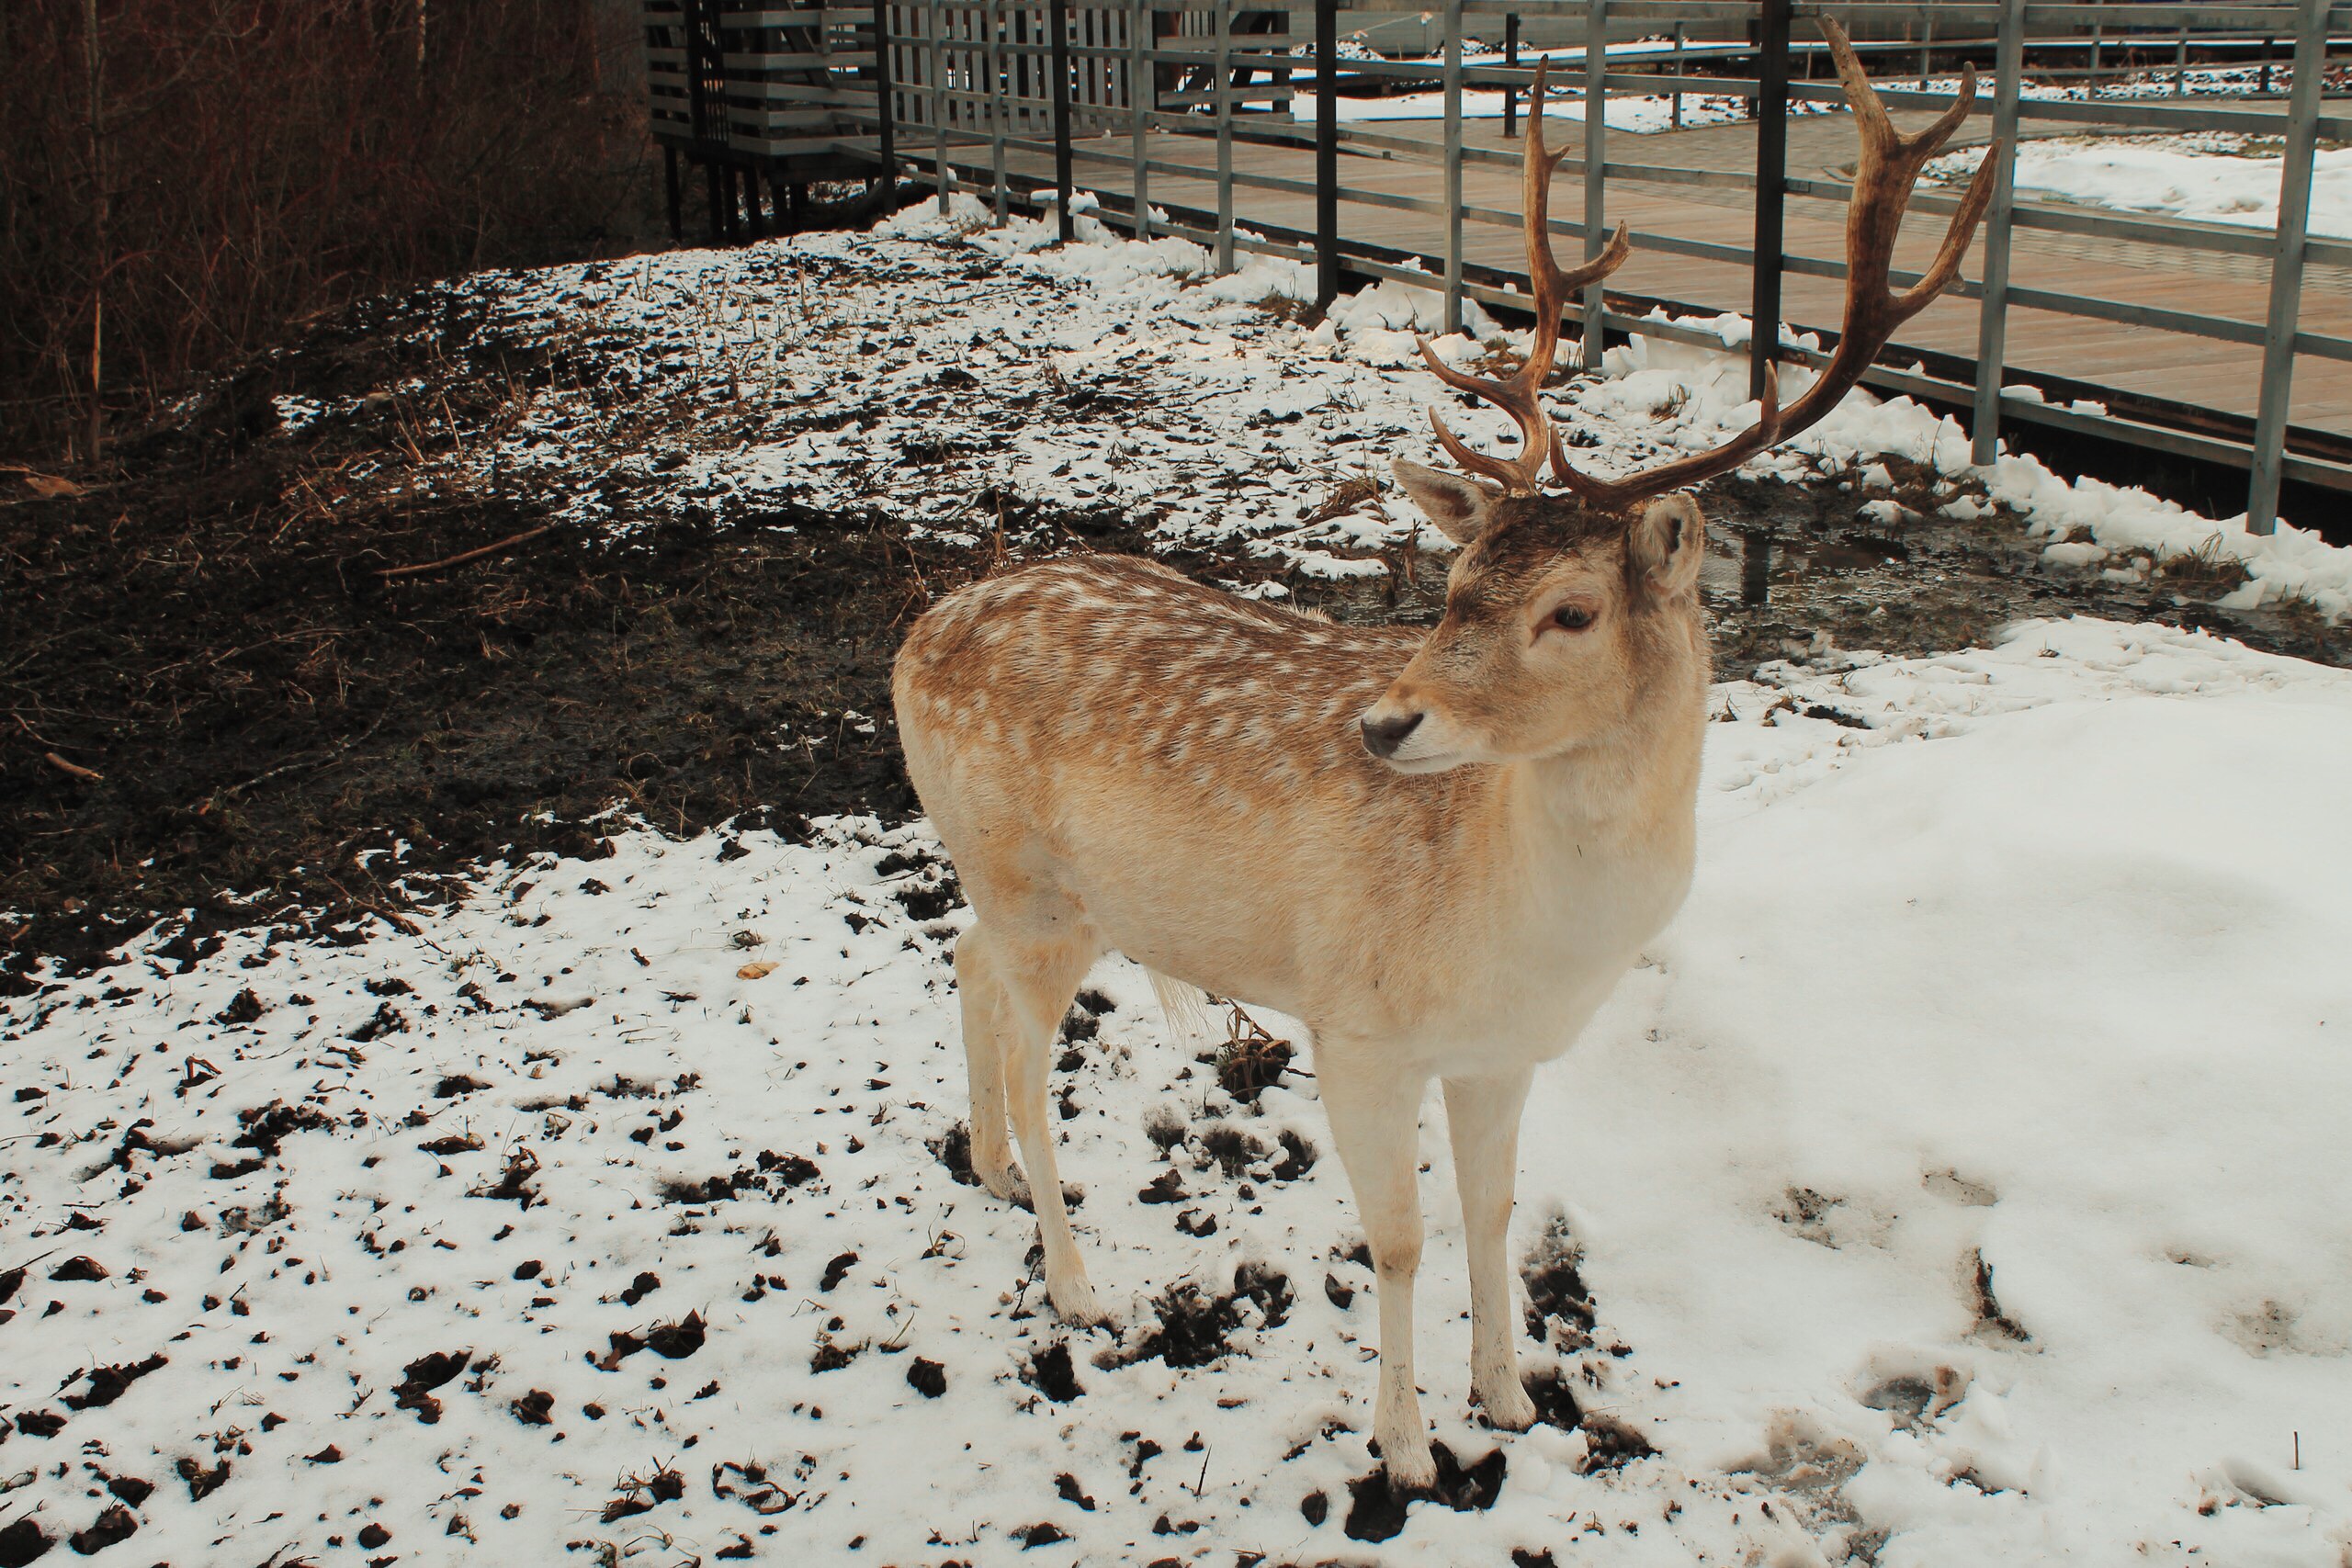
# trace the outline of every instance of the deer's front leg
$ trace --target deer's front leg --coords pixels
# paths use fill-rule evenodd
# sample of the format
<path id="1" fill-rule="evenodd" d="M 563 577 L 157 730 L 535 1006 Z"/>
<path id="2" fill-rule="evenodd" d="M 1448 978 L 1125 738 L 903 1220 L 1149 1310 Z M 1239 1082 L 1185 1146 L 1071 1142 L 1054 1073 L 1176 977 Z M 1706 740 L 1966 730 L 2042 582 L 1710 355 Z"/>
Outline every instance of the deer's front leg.
<path id="1" fill-rule="evenodd" d="M 1428 1434 L 1419 1407 L 1414 1369 L 1414 1289 L 1424 1234 L 1417 1185 L 1419 1107 L 1426 1078 L 1404 1080 L 1369 1072 L 1318 1050 L 1319 1085 L 1340 1158 L 1349 1175 L 1373 1258 L 1379 1320 L 1379 1379 L 1374 1433 L 1391 1484 L 1406 1490 L 1430 1487 L 1437 1478 Z"/>
<path id="2" fill-rule="evenodd" d="M 1520 1380 L 1516 1359 L 1515 1318 L 1508 1262 L 1508 1227 L 1513 1206 L 1519 1126 L 1532 1073 L 1526 1071 L 1497 1077 L 1444 1079 L 1448 1123 L 1465 1229 L 1472 1315 L 1472 1393 L 1495 1427 L 1521 1431 L 1533 1421 L 1537 1410 Z"/>

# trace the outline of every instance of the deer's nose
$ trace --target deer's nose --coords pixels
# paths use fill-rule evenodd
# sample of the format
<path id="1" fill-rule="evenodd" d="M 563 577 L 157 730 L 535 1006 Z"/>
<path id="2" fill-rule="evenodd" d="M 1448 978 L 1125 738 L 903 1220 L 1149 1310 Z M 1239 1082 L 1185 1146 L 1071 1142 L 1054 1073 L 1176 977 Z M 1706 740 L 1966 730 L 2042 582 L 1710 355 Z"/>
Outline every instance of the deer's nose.
<path id="1" fill-rule="evenodd" d="M 1368 715 L 1359 721 L 1363 745 L 1372 755 L 1384 760 L 1391 758 L 1405 740 L 1420 724 L 1423 715 L 1417 712 L 1401 716 L 1375 720 Z"/>

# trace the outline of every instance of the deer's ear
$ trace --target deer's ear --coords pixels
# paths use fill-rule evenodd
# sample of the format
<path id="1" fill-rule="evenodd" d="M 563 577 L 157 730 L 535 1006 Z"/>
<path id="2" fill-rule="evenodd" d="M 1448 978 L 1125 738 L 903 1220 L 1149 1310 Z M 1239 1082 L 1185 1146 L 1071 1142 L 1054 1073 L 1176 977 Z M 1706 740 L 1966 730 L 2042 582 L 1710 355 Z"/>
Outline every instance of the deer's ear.
<path id="1" fill-rule="evenodd" d="M 1503 491 L 1465 476 L 1438 470 L 1399 458 L 1393 462 L 1394 476 L 1431 524 L 1455 544 L 1467 546 L 1475 542 L 1492 523 L 1494 503 L 1502 498 Z"/>
<path id="2" fill-rule="evenodd" d="M 1695 500 L 1686 492 L 1676 492 L 1649 502 L 1628 533 L 1626 549 L 1631 576 L 1650 599 L 1664 601 L 1695 591 L 1705 546 L 1704 522 Z"/>

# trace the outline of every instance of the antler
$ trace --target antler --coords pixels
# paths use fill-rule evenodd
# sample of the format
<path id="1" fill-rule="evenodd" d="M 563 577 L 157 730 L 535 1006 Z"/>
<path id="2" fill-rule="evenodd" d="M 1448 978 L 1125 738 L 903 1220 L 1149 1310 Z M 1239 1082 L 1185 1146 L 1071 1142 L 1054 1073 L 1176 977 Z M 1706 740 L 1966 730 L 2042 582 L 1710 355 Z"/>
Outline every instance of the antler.
<path id="1" fill-rule="evenodd" d="M 1924 308 L 1951 282 L 1989 201 L 2004 148 L 1991 149 L 1955 213 L 1936 259 L 1917 283 L 1899 295 L 1889 288 L 1892 253 L 1916 178 L 1969 113 L 1975 92 L 1973 68 L 1964 68 L 1959 98 L 1934 124 L 1909 137 L 1895 130 L 1838 22 L 1825 16 L 1820 20 L 1854 114 L 1861 146 L 1849 204 L 1847 243 L 1849 275 L 1841 335 L 1829 363 L 1811 388 L 1785 412 L 1778 404 L 1776 377 L 1768 377 L 1758 423 L 1712 451 L 1684 457 L 1622 480 L 1599 480 L 1571 468 L 1555 435 L 1551 457 L 1557 480 L 1592 506 L 1618 509 L 1731 469 L 1755 453 L 1789 438 L 1823 418 L 1859 380 L 1896 328 Z M 1777 331 L 1777 323 L 1758 323 L 1755 331 Z"/>
<path id="2" fill-rule="evenodd" d="M 1508 493 L 1532 494 L 1540 488 L 1545 458 L 1559 449 L 1540 400 L 1540 387 L 1554 367 L 1566 302 L 1578 290 L 1612 274 L 1630 254 L 1630 239 L 1623 221 L 1601 253 L 1573 270 L 1562 270 L 1554 255 L 1548 228 L 1548 203 L 1552 178 L 1566 152 L 1549 153 L 1543 134 L 1543 107 L 1546 64 L 1539 62 L 1533 82 L 1524 141 L 1522 209 L 1536 323 L 1532 350 L 1520 371 L 1506 382 L 1472 376 L 1446 367 L 1423 338 L 1419 346 L 1427 364 L 1446 384 L 1492 402 L 1511 415 L 1520 427 L 1523 444 L 1515 458 L 1490 457 L 1471 450 L 1449 431 L 1433 407 L 1428 412 L 1442 446 L 1464 468 L 1501 482 Z"/>

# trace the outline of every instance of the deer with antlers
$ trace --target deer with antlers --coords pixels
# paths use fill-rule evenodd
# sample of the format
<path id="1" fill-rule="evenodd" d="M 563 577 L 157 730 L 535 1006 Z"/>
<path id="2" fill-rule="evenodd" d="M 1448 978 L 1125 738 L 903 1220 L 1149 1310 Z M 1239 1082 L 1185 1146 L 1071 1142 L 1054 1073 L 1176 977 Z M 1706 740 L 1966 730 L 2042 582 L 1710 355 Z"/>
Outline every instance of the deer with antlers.
<path id="1" fill-rule="evenodd" d="M 1570 298 L 1626 259 L 1625 230 L 1580 268 L 1554 261 L 1545 209 L 1558 158 L 1544 148 L 1539 67 L 1524 147 L 1523 209 L 1536 325 L 1526 365 L 1506 382 L 1457 373 L 1422 345 L 1439 378 L 1510 412 L 1522 438 L 1510 458 L 1475 452 L 1430 415 L 1464 476 L 1397 460 L 1396 479 L 1458 552 L 1435 629 L 1349 626 L 1229 596 L 1145 559 L 1096 556 L 1046 562 L 969 586 L 942 600 L 913 626 L 895 667 L 894 696 L 910 772 L 978 916 L 955 952 L 970 1089 L 970 1162 L 989 1191 L 1035 1207 L 1050 1302 L 1069 1323 L 1103 1320 L 1066 1213 L 1046 1102 L 1051 1041 L 1089 967 L 1112 951 L 1186 985 L 1280 1010 L 1309 1029 L 1317 1086 L 1364 1224 L 1375 1275 L 1381 1362 L 1373 1432 L 1392 1484 L 1425 1488 L 1436 1475 L 1414 1375 L 1413 1286 L 1423 1241 L 1417 1172 L 1420 1106 L 1430 1078 L 1442 1082 L 1464 1223 L 1472 1314 L 1471 1392 L 1493 1426 L 1520 1430 L 1537 1414 L 1516 1368 L 1507 1246 L 1521 1109 L 1534 1066 L 1563 1053 L 1684 897 L 1693 865 L 1695 802 L 1710 660 L 1697 591 L 1704 524 L 1685 486 L 1725 471 L 1822 418 L 1854 385 L 1891 334 L 1952 279 L 1990 196 L 1996 153 L 1977 175 L 1927 274 L 1903 293 L 1890 291 L 1891 253 L 1914 180 L 1970 109 L 1973 75 L 1948 113 L 1914 136 L 1895 130 L 1837 24 L 1823 20 L 1862 140 L 1850 204 L 1844 330 L 1827 367 L 1790 407 L 1767 392 L 1757 423 L 1718 448 L 1611 480 L 1572 468 L 1542 402 Z"/>

